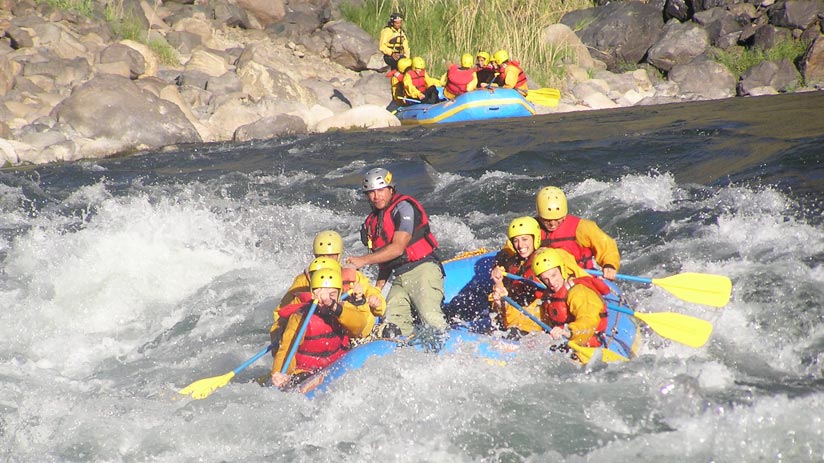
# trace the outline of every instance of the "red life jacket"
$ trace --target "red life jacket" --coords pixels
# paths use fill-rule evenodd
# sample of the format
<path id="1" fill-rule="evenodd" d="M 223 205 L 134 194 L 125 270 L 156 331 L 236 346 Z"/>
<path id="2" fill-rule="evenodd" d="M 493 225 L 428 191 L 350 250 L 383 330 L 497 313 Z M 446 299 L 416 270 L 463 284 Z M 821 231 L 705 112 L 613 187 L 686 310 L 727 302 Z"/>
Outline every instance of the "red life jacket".
<path id="1" fill-rule="evenodd" d="M 471 68 L 467 69 L 462 69 L 456 65 L 452 65 L 447 72 L 447 83 L 444 90 L 447 91 L 456 97 L 467 92 L 467 86 L 475 77 L 475 70 Z"/>
<path id="2" fill-rule="evenodd" d="M 390 261 L 379 265 L 381 269 L 393 269 L 405 263 L 418 261 L 431 255 L 438 247 L 438 242 L 430 230 L 428 216 L 419 202 L 410 196 L 395 193 L 391 199 L 389 205 L 382 211 L 373 210 L 366 219 L 361 229 L 362 242 L 373 252 L 385 247 L 391 243 L 395 232 L 396 226 L 392 216 L 393 211 L 400 202 L 405 201 L 409 202 L 416 211 L 412 236 L 404 254 Z"/>
<path id="3" fill-rule="evenodd" d="M 564 249 L 574 256 L 579 266 L 584 269 L 595 269 L 593 258 L 594 254 L 592 249 L 584 247 L 577 242 L 576 235 L 578 226 L 581 218 L 568 214 L 559 227 L 554 232 L 549 232 L 542 227 L 541 229 L 542 247 L 548 247 Z"/>
<path id="4" fill-rule="evenodd" d="M 504 266 L 506 272 L 529 279 L 534 280 L 534 273 L 532 270 L 532 262 L 536 253 L 534 252 L 528 259 L 524 260 L 517 254 L 509 254 L 502 251 L 496 258 L 495 266 Z M 520 280 L 512 279 L 508 279 L 505 285 L 510 297 L 521 305 L 525 307 L 532 303 L 534 300 L 542 298 L 544 294 L 543 291 L 537 289 L 535 285 Z"/>
<path id="5" fill-rule="evenodd" d="M 518 89 L 523 87 L 524 89 L 527 84 L 527 79 L 525 74 L 518 61 L 510 60 L 500 65 L 500 73 L 497 80 L 498 85 L 503 87 L 505 84 L 506 69 L 508 66 L 512 66 L 516 68 L 519 72 L 517 81 L 514 88 Z"/>
<path id="6" fill-rule="evenodd" d="M 568 280 L 559 291 L 551 294 L 549 300 L 544 302 L 543 306 L 544 312 L 553 326 L 560 326 L 574 321 L 569 311 L 567 300 L 569 290 L 575 285 L 578 284 L 588 287 L 602 296 L 609 294 L 611 291 L 608 285 L 598 278 L 590 277 L 581 277 Z M 597 347 L 601 346 L 601 339 L 607 328 L 608 321 L 607 314 L 607 305 L 605 301 L 600 314 L 601 319 L 597 327 L 595 333 L 587 342 L 587 347 Z"/>
<path id="7" fill-rule="evenodd" d="M 295 355 L 296 370 L 313 371 L 326 367 L 344 355 L 349 344 L 349 337 L 343 333 L 343 329 L 333 315 L 322 316 L 315 313 L 309 321 L 302 341 L 299 346 Z M 294 303 L 280 309 L 279 314 L 283 317 L 288 317 L 299 311 L 305 315 L 310 307 L 310 303 Z"/>
<path id="8" fill-rule="evenodd" d="M 411 76 L 412 83 L 421 93 L 425 92 L 427 88 L 426 77 L 426 71 L 422 69 L 418 70 L 412 69 L 411 68 L 405 73 Z"/>

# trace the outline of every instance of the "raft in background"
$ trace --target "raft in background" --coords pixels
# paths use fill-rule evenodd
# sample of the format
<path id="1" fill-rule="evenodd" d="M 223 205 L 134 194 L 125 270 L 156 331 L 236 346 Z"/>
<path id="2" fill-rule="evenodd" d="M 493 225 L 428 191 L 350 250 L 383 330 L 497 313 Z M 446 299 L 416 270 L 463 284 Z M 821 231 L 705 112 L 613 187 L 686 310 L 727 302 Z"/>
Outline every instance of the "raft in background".
<path id="1" fill-rule="evenodd" d="M 492 288 L 490 272 L 497 251 L 488 252 L 480 250 L 462 255 L 443 263 L 446 274 L 444 285 L 445 292 L 444 311 L 448 318 L 459 318 L 468 324 L 463 328 L 450 330 L 439 352 L 454 352 L 462 345 L 472 344 L 474 356 L 504 362 L 516 355 L 520 343 L 491 337 L 474 331 L 484 333 L 492 331 L 489 314 L 489 303 L 487 297 Z M 348 372 L 361 368 L 370 358 L 385 357 L 404 345 L 402 340 L 375 340 L 356 347 L 330 366 L 312 375 L 294 388 L 310 397 L 324 391 L 336 380 Z M 608 310 L 607 344 L 605 348 L 628 359 L 636 356 L 641 336 L 637 323 L 631 316 L 614 310 Z M 620 290 L 611 282 L 605 280 L 614 291 L 604 299 L 626 307 L 620 296 Z M 420 350 L 427 350 L 427 345 L 413 342 L 409 345 Z"/>
<path id="2" fill-rule="evenodd" d="M 435 104 L 417 104 L 398 108 L 396 115 L 403 125 L 446 123 L 505 118 L 526 117 L 535 115 L 535 107 L 516 90 L 512 89 L 497 88 L 495 89 L 480 89 L 460 95 L 453 101 L 446 101 Z"/>

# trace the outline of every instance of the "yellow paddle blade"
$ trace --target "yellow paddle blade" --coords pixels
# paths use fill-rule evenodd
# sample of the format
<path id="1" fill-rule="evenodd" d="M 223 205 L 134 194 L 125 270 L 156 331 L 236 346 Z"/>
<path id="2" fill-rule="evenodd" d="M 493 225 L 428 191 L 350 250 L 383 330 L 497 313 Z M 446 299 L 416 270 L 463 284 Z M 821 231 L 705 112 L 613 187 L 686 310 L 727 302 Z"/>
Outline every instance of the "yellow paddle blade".
<path id="1" fill-rule="evenodd" d="M 652 278 L 652 284 L 661 287 L 682 300 L 715 307 L 722 307 L 728 303 L 731 295 L 732 284 L 730 279 L 724 276 L 718 275 L 687 272 L 660 279 Z"/>
<path id="2" fill-rule="evenodd" d="M 557 107 L 561 97 L 559 89 L 549 88 L 542 88 L 540 89 L 529 89 L 525 98 L 532 103 L 549 107 Z"/>
<path id="3" fill-rule="evenodd" d="M 192 383 L 183 389 L 179 391 L 180 394 L 189 395 L 196 399 L 203 399 L 207 397 L 215 390 L 228 384 L 235 375 L 234 371 L 220 376 L 201 379 Z"/>
<path id="4" fill-rule="evenodd" d="M 583 364 L 587 364 L 599 349 L 601 352 L 601 358 L 604 363 L 621 362 L 629 361 L 627 358 L 619 354 L 608 349 L 588 347 L 581 346 L 571 340 L 568 344 L 576 353 L 579 359 Z"/>
<path id="5" fill-rule="evenodd" d="M 663 312 L 665 313 L 643 313 L 635 312 L 634 316 L 643 321 L 654 331 L 661 336 L 691 347 L 701 347 L 708 341 L 713 329 L 712 324 L 705 320 L 677 313 Z"/>

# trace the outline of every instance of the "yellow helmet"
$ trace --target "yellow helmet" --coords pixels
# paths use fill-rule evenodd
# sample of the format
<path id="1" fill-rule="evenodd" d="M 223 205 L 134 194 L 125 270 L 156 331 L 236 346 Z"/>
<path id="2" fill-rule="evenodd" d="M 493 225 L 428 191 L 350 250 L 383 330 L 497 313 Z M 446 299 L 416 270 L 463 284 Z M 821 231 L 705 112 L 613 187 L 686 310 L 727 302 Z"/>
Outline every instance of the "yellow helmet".
<path id="1" fill-rule="evenodd" d="M 533 260 L 532 269 L 536 277 L 549 270 L 556 267 L 559 267 L 561 274 L 566 279 L 568 275 L 568 271 L 564 262 L 562 254 L 556 249 L 552 248 L 543 248 L 538 251 Z"/>
<path id="2" fill-rule="evenodd" d="M 476 58 L 479 57 L 484 59 L 487 64 L 491 61 L 491 55 L 487 52 L 483 51 L 479 51 L 476 56 Z"/>
<path id="3" fill-rule="evenodd" d="M 541 243 L 541 231 L 539 223 L 532 217 L 525 216 L 523 217 L 518 217 L 511 222 L 508 229 L 508 238 L 511 240 L 517 236 L 524 235 L 530 235 L 534 238 L 533 245 L 537 250 Z"/>
<path id="4" fill-rule="evenodd" d="M 323 268 L 313 272 L 310 278 L 310 290 L 314 291 L 315 289 L 324 288 L 331 288 L 342 289 L 342 278 L 340 269 Z"/>
<path id="5" fill-rule="evenodd" d="M 460 62 L 462 68 L 469 68 L 473 66 L 474 62 L 474 60 L 471 54 L 465 54 L 462 54 Z"/>
<path id="6" fill-rule="evenodd" d="M 421 70 L 425 69 L 425 62 L 422 57 L 413 57 L 411 63 L 412 68 L 416 70 Z"/>
<path id="7" fill-rule="evenodd" d="M 332 230 L 326 230 L 320 232 L 315 236 L 313 246 L 313 253 L 316 255 L 338 254 L 340 256 L 343 252 L 343 242 L 340 234 Z"/>
<path id="8" fill-rule="evenodd" d="M 397 67 L 398 71 L 402 73 L 406 71 L 411 65 L 413 61 L 409 58 L 402 58 L 397 61 Z"/>
<path id="9" fill-rule="evenodd" d="M 503 50 L 499 50 L 494 53 L 493 57 L 495 61 L 499 64 L 502 64 L 510 59 L 507 51 Z"/>
<path id="10" fill-rule="evenodd" d="M 309 265 L 308 270 L 310 274 L 318 270 L 323 269 L 330 269 L 334 270 L 341 271 L 341 267 L 340 263 L 336 260 L 325 256 L 321 256 L 314 259 Z"/>
<path id="11" fill-rule="evenodd" d="M 537 211 L 540 218 L 547 220 L 557 220 L 565 217 L 568 213 L 568 208 L 567 199 L 564 193 L 560 188 L 552 186 L 548 186 L 539 191 L 536 200 Z"/>

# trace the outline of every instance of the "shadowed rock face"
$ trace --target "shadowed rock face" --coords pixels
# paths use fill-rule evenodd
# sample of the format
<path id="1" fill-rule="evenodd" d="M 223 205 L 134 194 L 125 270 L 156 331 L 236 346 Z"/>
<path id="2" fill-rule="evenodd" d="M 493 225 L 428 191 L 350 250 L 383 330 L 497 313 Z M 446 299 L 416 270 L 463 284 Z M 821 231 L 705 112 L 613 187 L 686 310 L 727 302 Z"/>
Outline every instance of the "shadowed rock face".
<path id="1" fill-rule="evenodd" d="M 130 79 L 114 76 L 99 76 L 74 89 L 71 95 L 60 103 L 52 112 L 58 123 L 69 127 L 83 137 L 92 139 L 103 138 L 120 140 L 125 145 L 145 147 L 149 149 L 177 143 L 192 143 L 201 141 L 196 129 L 186 118 L 182 111 L 174 104 L 156 97 L 152 93 L 140 89 Z"/>

